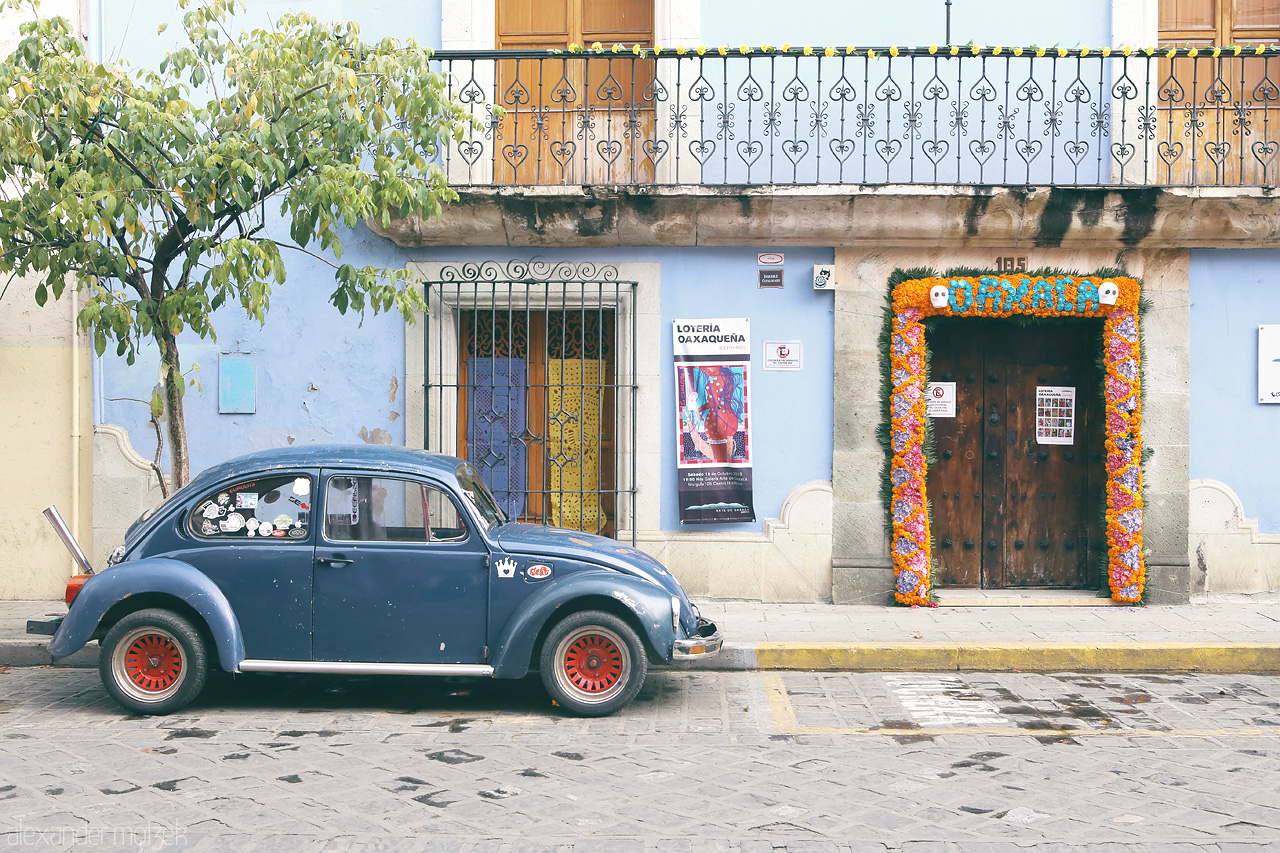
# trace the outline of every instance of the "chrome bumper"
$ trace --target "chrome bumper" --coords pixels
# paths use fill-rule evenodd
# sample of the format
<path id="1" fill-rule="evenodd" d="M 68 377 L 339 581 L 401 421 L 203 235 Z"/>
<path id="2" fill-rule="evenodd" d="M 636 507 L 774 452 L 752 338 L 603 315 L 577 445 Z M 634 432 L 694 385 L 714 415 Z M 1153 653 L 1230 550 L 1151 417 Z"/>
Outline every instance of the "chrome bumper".
<path id="1" fill-rule="evenodd" d="M 673 651 L 673 661 L 681 661 L 711 657 L 720 653 L 723 643 L 723 637 L 717 628 L 711 623 L 704 624 L 712 630 L 707 635 L 675 640 Z"/>

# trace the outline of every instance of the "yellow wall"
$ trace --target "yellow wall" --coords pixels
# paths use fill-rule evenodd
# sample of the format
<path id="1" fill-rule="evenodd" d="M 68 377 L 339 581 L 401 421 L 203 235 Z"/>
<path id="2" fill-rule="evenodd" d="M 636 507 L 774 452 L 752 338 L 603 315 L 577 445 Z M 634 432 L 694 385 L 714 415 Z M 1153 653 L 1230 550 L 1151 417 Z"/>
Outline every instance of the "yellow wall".
<path id="1" fill-rule="evenodd" d="M 3 519 L 0 523 L 0 599 L 50 599 L 62 597 L 67 578 L 74 572 L 72 561 L 41 513 L 45 506 L 56 505 L 86 551 L 92 554 L 92 426 L 91 361 L 88 348 L 72 348 L 72 316 L 70 295 L 41 309 L 33 300 L 34 281 L 14 279 L 0 302 L 0 469 L 4 476 Z M 77 417 L 72 421 L 73 398 L 78 392 Z M 73 481 L 79 481 L 78 497 Z"/>

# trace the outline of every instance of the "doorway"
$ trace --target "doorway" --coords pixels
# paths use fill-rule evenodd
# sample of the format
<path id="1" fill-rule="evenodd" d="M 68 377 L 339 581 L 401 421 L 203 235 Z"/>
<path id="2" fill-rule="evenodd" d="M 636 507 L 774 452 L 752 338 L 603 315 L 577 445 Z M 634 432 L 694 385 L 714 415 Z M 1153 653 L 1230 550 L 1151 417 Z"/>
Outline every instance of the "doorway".
<path id="1" fill-rule="evenodd" d="M 944 318 L 927 325 L 926 338 L 931 355 L 929 382 L 954 384 L 954 416 L 931 417 L 936 455 L 928 470 L 927 489 L 936 563 L 935 582 L 939 587 L 1002 588 L 1097 588 L 1106 554 L 1103 518 L 1106 482 L 1103 404 L 1098 359 L 1103 321 L 1096 319 L 1070 319 L 1021 325 L 1014 321 Z"/>

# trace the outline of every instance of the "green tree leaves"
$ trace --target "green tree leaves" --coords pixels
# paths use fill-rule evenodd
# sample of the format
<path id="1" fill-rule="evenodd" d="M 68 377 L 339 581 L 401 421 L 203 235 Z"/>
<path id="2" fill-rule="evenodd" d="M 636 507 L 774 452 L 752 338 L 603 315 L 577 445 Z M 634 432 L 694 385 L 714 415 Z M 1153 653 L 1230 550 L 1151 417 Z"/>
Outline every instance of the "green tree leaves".
<path id="1" fill-rule="evenodd" d="M 37 300 L 41 305 L 70 282 L 83 293 L 79 319 L 101 354 L 111 340 L 130 361 L 143 339 L 156 338 L 166 359 L 177 355 L 171 339 L 184 329 L 212 338 L 211 311 L 233 302 L 262 323 L 269 308 L 272 287 L 287 279 L 286 252 L 301 250 L 332 264 L 336 286 L 330 299 L 341 312 L 397 309 L 408 318 L 425 307 L 406 271 L 340 264 L 344 230 L 364 219 L 387 223 L 392 215 L 434 216 L 454 196 L 436 162 L 441 152 L 470 122 L 462 107 L 445 98 L 445 80 L 429 66 L 430 51 L 413 41 L 364 43 L 353 23 L 322 23 L 308 14 L 284 14 L 272 28 L 232 32 L 237 0 L 211 0 L 180 3 L 187 44 L 167 56 L 156 71 L 92 62 L 66 19 L 35 17 L 21 26 L 21 42 L 0 68 L 0 272 L 38 276 Z M 266 211 L 278 211 L 289 223 L 289 242 L 280 242 L 265 230 Z M 176 361 L 170 371 L 182 387 Z M 166 395 L 171 405 L 181 390 Z"/>

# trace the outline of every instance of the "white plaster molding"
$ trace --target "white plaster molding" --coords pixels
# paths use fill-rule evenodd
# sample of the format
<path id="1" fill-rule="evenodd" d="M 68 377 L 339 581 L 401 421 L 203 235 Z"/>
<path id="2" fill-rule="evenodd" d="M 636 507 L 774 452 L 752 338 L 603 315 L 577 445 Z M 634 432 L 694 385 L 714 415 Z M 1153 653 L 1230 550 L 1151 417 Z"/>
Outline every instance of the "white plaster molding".
<path id="1" fill-rule="evenodd" d="M 831 586 L 831 528 L 833 493 L 831 483 L 818 481 L 796 485 L 784 500 L 778 518 L 765 519 L 763 532 L 735 533 L 696 531 L 667 532 L 658 530 L 640 531 L 637 536 L 639 546 L 669 567 L 691 595 L 748 600 L 802 602 L 829 601 Z"/>
<path id="2" fill-rule="evenodd" d="M 106 436 L 115 441 L 122 461 L 133 467 L 145 472 L 149 475 L 154 476 L 154 472 L 151 462 L 139 454 L 133 447 L 127 431 L 124 427 L 114 424 L 104 423 L 95 425 L 94 430 L 95 434 Z"/>
<path id="3" fill-rule="evenodd" d="M 764 521 L 764 535 L 772 540 L 785 533 L 824 534 L 830 535 L 831 527 L 830 513 L 818 516 L 815 524 L 813 518 L 798 514 L 798 507 L 807 500 L 814 497 L 829 501 L 833 499 L 833 485 L 827 481 L 813 481 L 795 486 L 783 501 L 778 518 Z"/>
<path id="4" fill-rule="evenodd" d="M 1193 592 L 1207 596 L 1264 594 L 1280 591 L 1280 534 L 1258 532 L 1258 520 L 1246 517 L 1241 501 L 1231 487 L 1219 481 L 1208 479 L 1192 479 L 1190 483 L 1190 512 L 1189 549 Z"/>
<path id="5" fill-rule="evenodd" d="M 1248 536 L 1252 545 L 1280 545 L 1280 534 L 1259 532 L 1257 519 L 1247 517 L 1239 497 L 1229 485 L 1213 479 L 1191 479 L 1190 486 L 1192 508 L 1191 515 L 1191 535 L 1238 534 Z M 1221 512 L 1229 506 L 1229 515 Z"/>

